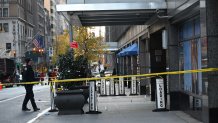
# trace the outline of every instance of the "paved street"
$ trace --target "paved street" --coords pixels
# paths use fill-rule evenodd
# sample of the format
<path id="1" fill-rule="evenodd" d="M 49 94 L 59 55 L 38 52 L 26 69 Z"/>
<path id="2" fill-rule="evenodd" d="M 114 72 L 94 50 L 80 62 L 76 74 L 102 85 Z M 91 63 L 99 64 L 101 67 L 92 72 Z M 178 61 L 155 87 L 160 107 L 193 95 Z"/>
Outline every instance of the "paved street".
<path id="1" fill-rule="evenodd" d="M 118 123 L 116 122 L 123 123 L 161 123 L 159 122 L 166 123 L 201 123 L 196 120 L 192 118 L 188 115 L 184 113 L 179 111 L 161 112 L 152 112 L 153 109 L 155 109 L 155 103 L 150 101 L 148 97 L 142 96 L 122 96 L 110 97 L 112 96 L 104 97 L 99 97 L 98 103 L 99 109 L 103 114 L 94 114 L 72 115 L 67 115 L 61 116 L 57 115 L 57 112 L 53 113 L 48 112 L 50 105 L 49 89 L 48 86 L 34 86 L 35 97 L 37 105 L 42 109 L 38 112 L 29 111 L 31 112 L 25 112 L 21 111 L 21 107 L 24 96 L 25 91 L 23 87 L 17 87 L 5 89 L 0 92 L 0 115 L 0 122 L 3 123 L 45 123 L 91 123 Z M 88 105 L 84 105 L 84 111 L 87 112 L 88 110 Z M 8 98 L 4 95 L 7 94 Z M 31 105 L 28 106 L 32 109 Z"/>
<path id="2" fill-rule="evenodd" d="M 7 88 L 0 91 L 0 123 L 25 123 L 36 117 L 39 113 L 46 109 L 50 107 L 49 88 L 48 86 L 42 86 L 36 85 L 38 86 L 34 86 L 35 98 L 36 102 L 38 106 L 41 110 L 38 112 L 32 112 L 34 111 L 27 112 L 23 112 L 21 109 L 21 108 L 25 93 L 25 91 L 24 87 L 20 86 L 21 87 Z M 28 108 L 30 108 L 32 111 L 32 108 L 29 101 Z"/>

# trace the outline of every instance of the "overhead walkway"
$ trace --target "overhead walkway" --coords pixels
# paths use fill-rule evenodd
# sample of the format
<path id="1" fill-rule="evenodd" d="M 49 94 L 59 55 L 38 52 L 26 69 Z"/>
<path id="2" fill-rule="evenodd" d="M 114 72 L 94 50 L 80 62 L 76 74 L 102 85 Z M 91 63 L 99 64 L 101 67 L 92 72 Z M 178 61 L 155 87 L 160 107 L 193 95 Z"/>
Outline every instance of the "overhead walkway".
<path id="1" fill-rule="evenodd" d="M 57 11 L 62 12 L 67 12 L 67 14 L 71 16 L 71 20 L 74 25 L 83 26 L 101 26 L 122 25 L 142 25 L 146 23 L 152 17 L 156 15 L 157 14 L 157 10 L 160 12 L 165 12 L 167 7 L 166 8 L 166 4 L 165 0 L 125 0 L 125 2 L 122 0 L 100 0 L 102 1 L 96 0 L 68 0 L 67 4 L 63 4 L 57 5 Z"/>

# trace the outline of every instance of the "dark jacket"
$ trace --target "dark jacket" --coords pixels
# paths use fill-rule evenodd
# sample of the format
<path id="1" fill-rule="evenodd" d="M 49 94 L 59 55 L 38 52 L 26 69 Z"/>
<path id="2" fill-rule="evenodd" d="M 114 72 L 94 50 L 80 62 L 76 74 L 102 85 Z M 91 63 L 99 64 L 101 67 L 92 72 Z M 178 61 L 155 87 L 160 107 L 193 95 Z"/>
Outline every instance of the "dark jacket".
<path id="1" fill-rule="evenodd" d="M 26 65 L 28 66 L 24 67 L 23 73 L 22 77 L 23 75 L 23 82 L 31 82 L 36 81 L 34 74 L 34 73 L 33 69 L 31 65 Z"/>

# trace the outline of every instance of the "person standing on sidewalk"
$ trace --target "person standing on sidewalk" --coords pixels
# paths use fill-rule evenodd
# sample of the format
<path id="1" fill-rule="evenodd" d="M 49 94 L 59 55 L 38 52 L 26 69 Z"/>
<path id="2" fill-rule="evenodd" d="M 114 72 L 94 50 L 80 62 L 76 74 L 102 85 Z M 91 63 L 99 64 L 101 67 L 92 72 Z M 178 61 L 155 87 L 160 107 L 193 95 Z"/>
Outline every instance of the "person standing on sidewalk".
<path id="1" fill-rule="evenodd" d="M 26 93 L 25 97 L 23 101 L 22 110 L 25 111 L 29 111 L 31 110 L 27 108 L 27 104 L 30 99 L 34 112 L 35 111 L 41 110 L 37 107 L 37 106 L 35 102 L 33 90 L 33 84 L 26 84 L 24 85 L 26 92 Z M 34 72 L 32 67 L 33 61 L 29 58 L 27 58 L 25 59 L 26 65 L 24 68 L 23 73 L 22 77 L 23 75 L 23 82 L 31 82 L 36 81 L 34 74 Z"/>

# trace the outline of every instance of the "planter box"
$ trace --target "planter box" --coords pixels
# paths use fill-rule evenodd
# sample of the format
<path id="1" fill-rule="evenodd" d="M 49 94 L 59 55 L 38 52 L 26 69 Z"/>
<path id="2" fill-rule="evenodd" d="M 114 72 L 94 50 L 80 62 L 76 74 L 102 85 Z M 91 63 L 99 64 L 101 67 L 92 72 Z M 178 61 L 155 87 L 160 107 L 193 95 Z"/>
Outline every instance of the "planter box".
<path id="1" fill-rule="evenodd" d="M 55 97 L 54 102 L 56 106 L 59 110 L 58 115 L 62 115 L 75 114 L 84 114 L 83 107 L 85 103 L 85 99 L 83 95 L 83 90 L 66 90 L 68 91 L 63 91 L 57 92 L 57 96 Z"/>
<path id="2" fill-rule="evenodd" d="M 73 86 L 75 87 L 71 87 L 70 90 L 79 90 L 77 89 L 83 90 L 83 93 L 82 93 L 85 99 L 85 103 L 88 103 L 89 93 L 89 86 Z"/>

